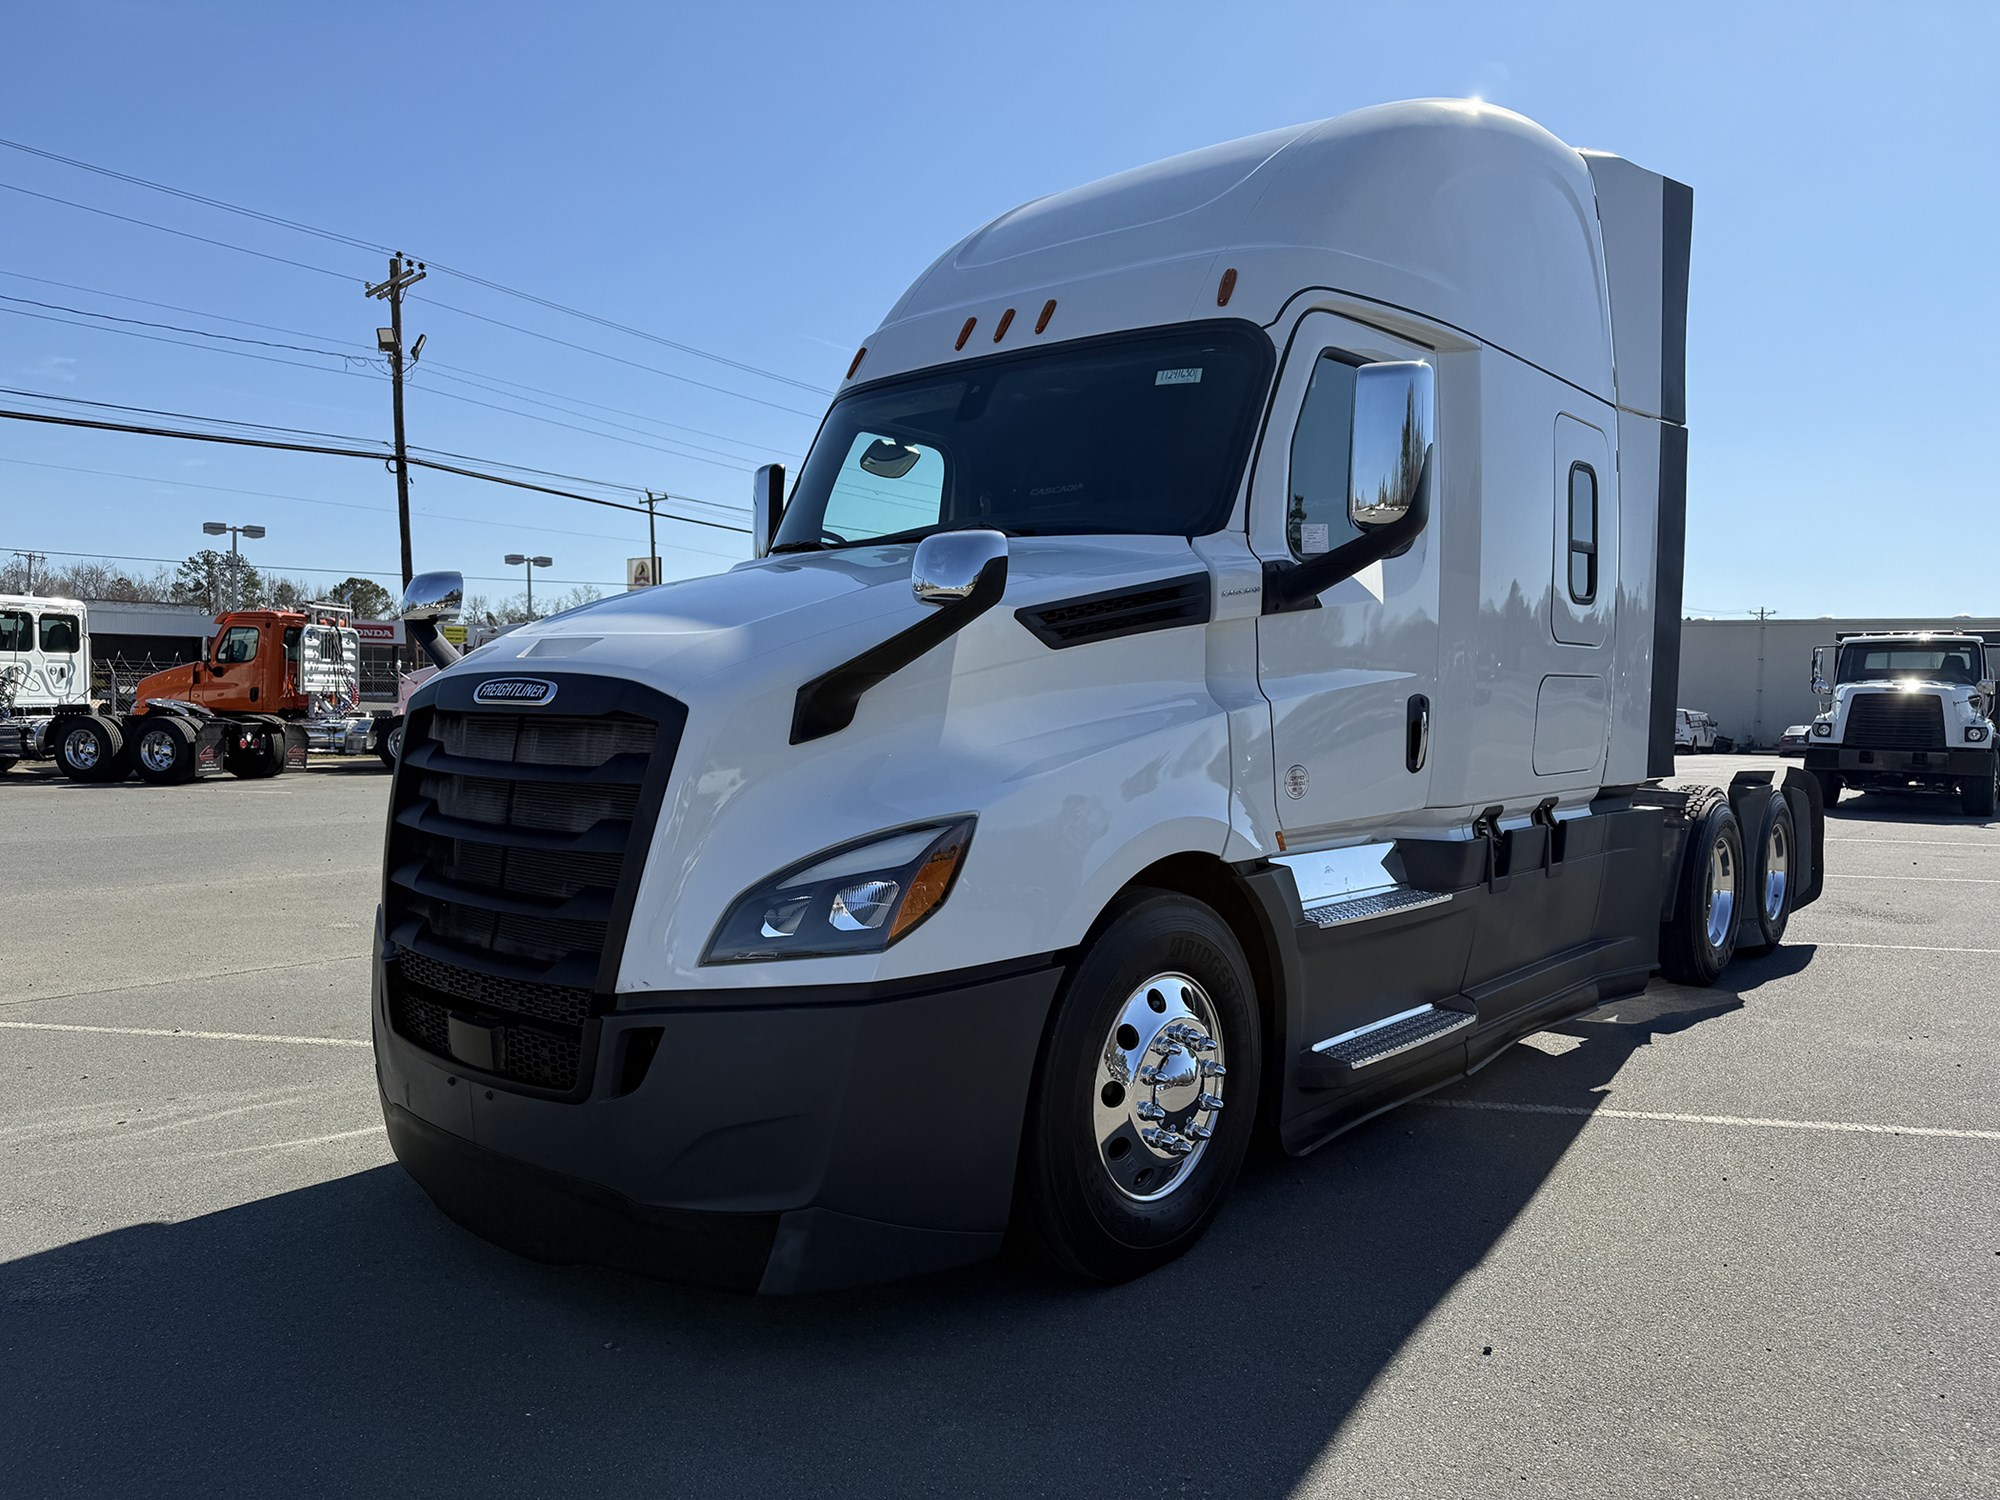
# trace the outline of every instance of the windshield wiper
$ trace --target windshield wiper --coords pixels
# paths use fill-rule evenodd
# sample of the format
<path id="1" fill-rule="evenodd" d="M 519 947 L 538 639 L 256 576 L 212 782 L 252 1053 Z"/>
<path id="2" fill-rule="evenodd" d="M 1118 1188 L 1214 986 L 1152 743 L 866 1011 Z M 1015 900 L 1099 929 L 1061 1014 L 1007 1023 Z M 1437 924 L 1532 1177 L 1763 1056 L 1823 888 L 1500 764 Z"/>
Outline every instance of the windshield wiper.
<path id="1" fill-rule="evenodd" d="M 817 550 L 829 550 L 830 544 L 815 540 L 801 540 L 777 544 L 768 549 L 767 555 L 776 555 L 784 553 L 812 551 Z"/>

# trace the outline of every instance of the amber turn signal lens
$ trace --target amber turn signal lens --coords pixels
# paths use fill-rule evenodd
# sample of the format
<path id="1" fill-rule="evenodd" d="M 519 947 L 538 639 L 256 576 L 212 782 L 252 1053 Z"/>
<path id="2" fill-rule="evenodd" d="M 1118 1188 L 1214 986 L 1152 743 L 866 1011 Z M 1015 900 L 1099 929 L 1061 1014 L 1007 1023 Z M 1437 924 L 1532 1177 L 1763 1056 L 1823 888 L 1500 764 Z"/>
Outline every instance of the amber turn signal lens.
<path id="1" fill-rule="evenodd" d="M 845 378 L 850 379 L 855 375 L 867 352 L 866 346 L 861 346 L 854 356 Z"/>
<path id="2" fill-rule="evenodd" d="M 974 329 L 976 322 L 976 315 L 967 318 L 958 336 L 954 346 L 955 350 L 962 350 Z"/>
<path id="3" fill-rule="evenodd" d="M 915 925 L 942 901 L 947 894 L 967 846 L 967 840 L 961 837 L 932 851 L 910 883 L 908 892 L 892 923 L 890 937 L 891 942 Z"/>
<path id="4" fill-rule="evenodd" d="M 1236 284 L 1238 274 L 1235 268 L 1229 268 L 1224 271 L 1218 287 L 1217 302 L 1218 307 L 1226 307 L 1230 300 Z"/>

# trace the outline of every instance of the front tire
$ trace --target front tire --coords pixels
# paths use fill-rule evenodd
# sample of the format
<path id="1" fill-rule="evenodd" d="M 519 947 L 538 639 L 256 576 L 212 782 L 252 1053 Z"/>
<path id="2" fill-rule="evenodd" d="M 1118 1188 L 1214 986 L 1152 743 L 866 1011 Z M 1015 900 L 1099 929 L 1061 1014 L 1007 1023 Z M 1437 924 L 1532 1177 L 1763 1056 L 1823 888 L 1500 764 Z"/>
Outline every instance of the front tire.
<path id="1" fill-rule="evenodd" d="M 1961 785 L 1961 802 L 1963 811 L 1970 816 L 1989 818 L 1995 814 L 1996 801 L 2000 801 L 2000 751 L 1989 756 L 1989 766 L 1985 777 L 1967 781 Z"/>
<path id="2" fill-rule="evenodd" d="M 1683 857 L 1673 918 L 1661 927 L 1660 952 L 1662 974 L 1672 982 L 1699 987 L 1712 986 L 1735 953 L 1737 928 L 1744 894 L 1742 837 L 1737 821 L 1720 792 L 1709 793 L 1690 804 L 1691 825 Z"/>
<path id="3" fill-rule="evenodd" d="M 1179 894 L 1140 890 L 1122 900 L 1078 960 L 1048 1030 L 1028 1106 L 1015 1218 L 1022 1232 L 1040 1254 L 1078 1277 L 1101 1282 L 1129 1281 L 1178 1257 L 1206 1232 L 1239 1172 L 1255 1126 L 1262 1059 L 1254 981 L 1236 936 L 1211 908 Z"/>
<path id="4" fill-rule="evenodd" d="M 377 754 L 385 768 L 393 771 L 401 754 L 404 735 L 404 722 L 400 716 L 379 731 L 377 739 Z"/>

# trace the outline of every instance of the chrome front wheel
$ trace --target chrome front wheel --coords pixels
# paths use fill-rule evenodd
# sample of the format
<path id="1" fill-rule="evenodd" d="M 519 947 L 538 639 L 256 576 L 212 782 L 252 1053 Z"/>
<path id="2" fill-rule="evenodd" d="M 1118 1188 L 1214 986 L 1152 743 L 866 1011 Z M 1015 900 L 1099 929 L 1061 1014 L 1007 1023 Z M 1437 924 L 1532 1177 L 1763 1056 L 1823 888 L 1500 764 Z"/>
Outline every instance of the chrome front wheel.
<path id="1" fill-rule="evenodd" d="M 1117 1191 L 1136 1202 L 1156 1202 L 1175 1192 L 1196 1169 L 1215 1131 L 1227 1069 L 1224 1044 L 1213 1001 L 1200 983 L 1186 974 L 1166 971 L 1143 980 L 1129 995 L 1109 1026 L 1100 1055 L 1091 1125 L 1100 1162 Z"/>

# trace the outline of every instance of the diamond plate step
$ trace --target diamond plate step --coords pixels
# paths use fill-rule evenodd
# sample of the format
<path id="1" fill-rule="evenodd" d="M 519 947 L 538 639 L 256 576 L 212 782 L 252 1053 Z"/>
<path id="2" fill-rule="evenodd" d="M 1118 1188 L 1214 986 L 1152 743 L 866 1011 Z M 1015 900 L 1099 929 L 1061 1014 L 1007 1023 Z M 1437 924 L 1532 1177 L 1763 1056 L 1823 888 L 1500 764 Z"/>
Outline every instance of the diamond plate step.
<path id="1" fill-rule="evenodd" d="M 1355 1071 L 1382 1062 L 1471 1026 L 1476 1018 L 1473 1014 L 1425 1005 L 1387 1018 L 1368 1027 L 1317 1043 L 1311 1050 L 1320 1057 Z"/>
<path id="2" fill-rule="evenodd" d="M 1374 919 L 1395 913 L 1446 903 L 1452 899 L 1452 894 L 1404 888 L 1398 888 L 1352 897 L 1340 898 L 1306 908 L 1303 914 L 1322 929 Z"/>

